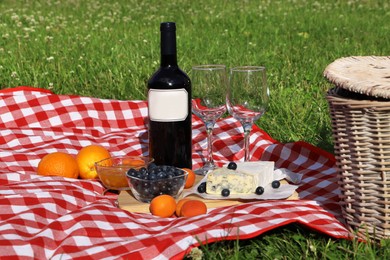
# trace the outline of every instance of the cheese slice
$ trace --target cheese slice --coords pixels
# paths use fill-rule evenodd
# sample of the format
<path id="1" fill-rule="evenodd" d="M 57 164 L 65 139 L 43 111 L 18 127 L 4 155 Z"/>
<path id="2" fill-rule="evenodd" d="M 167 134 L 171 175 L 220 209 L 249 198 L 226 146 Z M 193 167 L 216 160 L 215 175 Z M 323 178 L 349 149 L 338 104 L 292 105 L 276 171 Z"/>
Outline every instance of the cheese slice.
<path id="1" fill-rule="evenodd" d="M 229 189 L 230 194 L 249 194 L 254 193 L 257 186 L 257 182 L 255 177 L 253 174 L 241 172 L 236 170 L 230 170 L 226 168 L 218 168 L 208 174 L 207 178 L 206 189 L 207 194 L 218 194 L 220 195 L 223 189 Z"/>

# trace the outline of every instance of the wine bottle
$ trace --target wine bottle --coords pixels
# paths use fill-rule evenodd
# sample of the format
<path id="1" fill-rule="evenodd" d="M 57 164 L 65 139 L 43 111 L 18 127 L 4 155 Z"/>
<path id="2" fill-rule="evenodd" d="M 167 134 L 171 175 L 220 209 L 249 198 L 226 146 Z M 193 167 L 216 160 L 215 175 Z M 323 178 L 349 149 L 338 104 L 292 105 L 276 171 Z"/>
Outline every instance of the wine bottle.
<path id="1" fill-rule="evenodd" d="M 182 168 L 192 168 L 192 142 L 191 107 L 191 82 L 187 74 L 180 69 L 177 63 L 176 36 L 176 24 L 173 22 L 165 22 L 160 24 L 161 38 L 161 62 L 160 67 L 151 77 L 148 82 L 148 104 L 149 126 L 149 151 L 150 157 L 154 158 L 156 164 L 161 165 L 170 165 Z"/>

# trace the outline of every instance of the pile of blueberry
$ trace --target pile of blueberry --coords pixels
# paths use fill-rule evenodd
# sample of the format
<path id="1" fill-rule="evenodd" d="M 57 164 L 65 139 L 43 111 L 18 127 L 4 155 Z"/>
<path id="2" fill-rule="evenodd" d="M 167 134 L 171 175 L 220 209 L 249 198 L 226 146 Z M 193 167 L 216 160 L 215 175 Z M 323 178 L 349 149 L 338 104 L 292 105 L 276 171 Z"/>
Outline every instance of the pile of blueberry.
<path id="1" fill-rule="evenodd" d="M 159 195 L 165 194 L 173 196 L 176 196 L 180 190 L 184 185 L 186 178 L 185 171 L 176 167 L 163 165 L 158 167 L 155 163 L 150 163 L 147 168 L 143 167 L 137 170 L 133 168 L 128 171 L 126 175 L 129 179 L 129 182 L 133 189 L 138 193 L 140 197 L 151 199 Z"/>
<path id="2" fill-rule="evenodd" d="M 205 193 L 206 191 L 206 182 L 203 182 L 198 186 L 197 191 L 200 193 Z M 278 180 L 274 180 L 271 184 L 272 188 L 276 189 L 280 187 L 280 181 Z M 255 194 L 260 195 L 261 195 L 264 193 L 264 189 L 262 186 L 258 186 L 255 191 Z M 237 164 L 234 162 L 230 162 L 227 167 L 228 169 L 232 170 L 236 170 L 237 168 Z M 228 189 L 224 189 L 221 191 L 221 195 L 224 197 L 228 197 L 230 194 L 230 190 Z"/>

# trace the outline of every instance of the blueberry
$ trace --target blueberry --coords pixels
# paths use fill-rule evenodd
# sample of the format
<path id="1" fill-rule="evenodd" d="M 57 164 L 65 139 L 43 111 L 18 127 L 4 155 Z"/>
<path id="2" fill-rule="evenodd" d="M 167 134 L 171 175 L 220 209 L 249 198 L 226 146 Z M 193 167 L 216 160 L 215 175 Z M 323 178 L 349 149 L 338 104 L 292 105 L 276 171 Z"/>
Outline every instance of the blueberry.
<path id="1" fill-rule="evenodd" d="M 175 177 L 174 173 L 170 172 L 167 173 L 167 178 L 169 179 L 173 179 L 171 178 Z"/>
<path id="2" fill-rule="evenodd" d="M 143 175 L 144 175 L 149 171 L 144 167 L 143 167 L 139 169 L 139 172 Z"/>
<path id="3" fill-rule="evenodd" d="M 127 176 L 131 176 L 134 177 L 136 175 L 137 171 L 136 169 L 132 168 L 128 170 L 127 175 Z"/>
<path id="4" fill-rule="evenodd" d="M 155 174 L 149 174 L 147 178 L 149 180 L 156 180 L 157 179 L 157 175 Z"/>
<path id="5" fill-rule="evenodd" d="M 139 173 L 138 178 L 145 180 L 147 179 L 147 178 L 146 174 Z"/>
<path id="6" fill-rule="evenodd" d="M 166 192 L 167 188 L 167 186 L 165 183 L 159 186 L 161 192 Z"/>
<path id="7" fill-rule="evenodd" d="M 152 171 L 157 174 L 158 174 L 158 173 L 163 171 L 161 167 L 158 166 L 154 168 L 153 167 Z"/>
<path id="8" fill-rule="evenodd" d="M 224 197 L 228 197 L 230 194 L 230 190 L 228 189 L 224 189 L 221 191 L 221 195 Z"/>
<path id="9" fill-rule="evenodd" d="M 262 186 L 258 186 L 256 189 L 255 193 L 258 195 L 260 195 L 264 193 L 264 188 Z"/>
<path id="10" fill-rule="evenodd" d="M 156 168 L 158 166 L 156 164 L 152 162 L 152 164 L 151 162 L 148 166 L 148 171 L 150 171 Z"/>
<path id="11" fill-rule="evenodd" d="M 167 176 L 168 175 L 164 172 L 159 172 L 157 175 L 157 179 L 165 179 Z"/>
<path id="12" fill-rule="evenodd" d="M 276 189 L 280 187 L 280 181 L 276 180 L 274 181 L 273 181 L 271 185 L 272 185 L 272 188 Z"/>
<path id="13" fill-rule="evenodd" d="M 149 172 L 151 175 L 157 175 L 158 172 L 158 168 L 152 168 L 154 169 L 150 169 Z"/>
<path id="14" fill-rule="evenodd" d="M 206 191 L 206 182 L 201 183 L 198 187 L 197 190 L 199 193 L 205 193 Z"/>
<path id="15" fill-rule="evenodd" d="M 237 168 L 237 164 L 234 162 L 230 162 L 227 167 L 228 169 L 232 170 L 236 170 Z"/>
<path id="16" fill-rule="evenodd" d="M 150 192 L 149 188 L 144 188 L 141 192 L 142 195 L 145 196 L 149 196 Z"/>
<path id="17" fill-rule="evenodd" d="M 157 196 L 158 195 L 160 191 L 158 187 L 155 185 L 154 185 L 149 189 L 151 190 L 151 194 L 154 196 Z"/>

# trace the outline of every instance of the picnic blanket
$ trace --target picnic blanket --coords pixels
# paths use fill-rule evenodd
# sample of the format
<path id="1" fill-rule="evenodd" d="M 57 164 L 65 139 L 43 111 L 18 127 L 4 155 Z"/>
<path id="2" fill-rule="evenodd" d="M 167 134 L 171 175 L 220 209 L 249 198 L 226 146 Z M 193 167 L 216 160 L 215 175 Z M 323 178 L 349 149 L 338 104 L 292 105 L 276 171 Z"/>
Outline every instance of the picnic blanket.
<path id="1" fill-rule="evenodd" d="M 87 180 L 40 176 L 36 175 L 36 168 L 41 158 L 48 153 L 60 151 L 76 155 L 81 148 L 90 144 L 99 144 L 107 148 L 112 155 L 148 155 L 147 146 L 148 141 L 145 120 L 147 113 L 147 103 L 143 101 L 125 101 L 66 95 L 58 95 L 46 90 L 29 87 L 19 87 L 0 91 L 0 258 L 10 257 L 28 259 L 122 259 L 180 259 L 201 243 L 209 243 L 220 240 L 243 239 L 253 238 L 269 230 L 294 222 L 336 238 L 349 238 L 350 234 L 342 222 L 334 157 L 327 153 L 305 142 L 279 143 L 255 125 L 250 138 L 253 160 L 273 160 L 278 168 L 285 168 L 304 175 L 299 190 L 300 201 L 274 200 L 253 202 L 234 206 L 210 209 L 206 215 L 187 218 L 161 218 L 146 214 L 128 212 L 116 207 L 116 194 L 101 195 L 104 189 L 99 180 Z M 233 160 L 243 160 L 243 138 L 240 124 L 230 116 L 217 122 L 214 137 L 215 162 L 220 165 Z M 193 168 L 201 166 L 205 159 L 206 135 L 203 123 L 194 115 L 193 120 Z"/>

